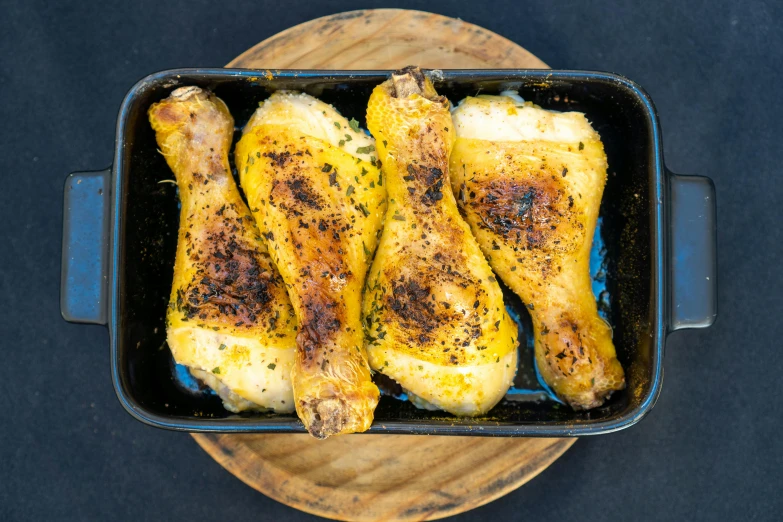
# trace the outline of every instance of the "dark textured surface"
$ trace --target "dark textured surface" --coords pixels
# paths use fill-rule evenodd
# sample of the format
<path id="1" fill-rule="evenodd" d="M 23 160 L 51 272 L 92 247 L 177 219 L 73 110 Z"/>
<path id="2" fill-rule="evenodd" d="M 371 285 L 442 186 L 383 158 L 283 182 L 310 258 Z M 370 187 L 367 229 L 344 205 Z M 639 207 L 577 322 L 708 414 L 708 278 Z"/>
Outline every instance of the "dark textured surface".
<path id="1" fill-rule="evenodd" d="M 631 8 L 628 2 L 495 2 L 482 5 L 478 2 L 404 2 L 398 6 L 434 11 L 484 26 L 518 42 L 555 68 L 603 69 L 619 72 L 643 84 L 656 102 L 663 125 L 667 165 L 675 171 L 710 175 L 718 185 L 720 316 L 711 330 L 674 333 L 667 344 L 665 388 L 653 413 L 638 426 L 616 434 L 582 440 L 539 477 L 521 489 L 459 519 L 562 520 L 775 520 L 780 518 L 783 450 L 777 436 L 781 426 L 781 278 L 780 141 L 783 112 L 777 94 L 783 79 L 783 8 L 778 2 L 645 2 Z M 125 91 L 139 78 L 155 70 L 188 66 L 220 66 L 265 37 L 311 18 L 375 4 L 352 2 L 204 2 L 121 2 L 107 1 L 59 6 L 41 1 L 0 2 L 0 152 L 2 245 L 0 256 L 2 394 L 7 404 L 0 428 L 0 520 L 157 519 L 304 520 L 312 518 L 268 499 L 241 484 L 204 454 L 187 435 L 146 428 L 122 411 L 111 390 L 106 330 L 64 323 L 58 311 L 62 186 L 68 171 L 102 168 L 111 163 L 115 115 Z"/>

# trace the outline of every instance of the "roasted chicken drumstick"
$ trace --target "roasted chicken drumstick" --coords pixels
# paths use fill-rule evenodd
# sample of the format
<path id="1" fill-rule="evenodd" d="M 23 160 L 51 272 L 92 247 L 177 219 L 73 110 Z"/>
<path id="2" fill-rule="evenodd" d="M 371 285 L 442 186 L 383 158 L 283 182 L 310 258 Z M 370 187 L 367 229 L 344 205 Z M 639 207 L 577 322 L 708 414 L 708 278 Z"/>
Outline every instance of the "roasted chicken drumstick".
<path id="1" fill-rule="evenodd" d="M 379 397 L 379 390 L 372 381 L 364 347 L 360 305 L 364 280 L 375 248 L 386 206 L 386 192 L 376 162 L 373 140 L 361 131 L 355 121 L 348 121 L 332 107 L 306 94 L 279 91 L 263 103 L 246 126 L 235 153 L 242 186 L 272 256 L 287 286 L 300 326 L 297 336 L 297 353 L 292 375 L 296 410 L 309 432 L 320 439 L 337 434 L 364 431 L 369 428 Z"/>
<path id="2" fill-rule="evenodd" d="M 588 409 L 601 405 L 611 393 L 624 387 L 624 372 L 616 357 L 611 328 L 598 314 L 589 273 L 589 255 L 606 178 L 607 162 L 600 138 L 582 113 L 560 113 L 543 110 L 512 95 L 472 97 L 465 99 L 452 114 L 457 138 L 450 162 L 452 186 L 464 214 L 495 272 L 529 307 L 534 327 L 536 363 L 542 376 L 560 398 L 576 409 Z"/>
<path id="3" fill-rule="evenodd" d="M 273 265 L 249 210 L 241 198 L 229 168 L 228 155 L 233 133 L 233 120 L 225 104 L 217 97 L 197 87 L 182 87 L 149 109 L 149 116 L 160 149 L 176 178 L 181 204 L 179 230 L 173 282 L 167 314 L 167 342 L 176 361 L 189 367 L 191 373 L 217 391 L 228 410 L 235 411 L 269 409 L 279 412 L 294 411 L 290 371 L 294 363 L 296 319 L 282 279 Z"/>
<path id="4" fill-rule="evenodd" d="M 454 138 L 454 129 L 446 98 L 438 95 L 429 79 L 416 68 L 406 68 L 376 88 L 371 95 L 367 112 L 368 127 L 376 140 L 389 197 L 389 206 L 382 236 L 367 283 L 364 305 L 365 326 L 368 333 L 367 348 L 372 368 L 393 378 L 407 391 L 411 400 L 420 407 L 443 409 L 456 415 L 473 416 L 485 413 L 501 399 L 512 383 L 517 363 L 517 328 L 505 309 L 501 291 L 476 241 L 460 215 L 449 182 L 448 162 Z"/>

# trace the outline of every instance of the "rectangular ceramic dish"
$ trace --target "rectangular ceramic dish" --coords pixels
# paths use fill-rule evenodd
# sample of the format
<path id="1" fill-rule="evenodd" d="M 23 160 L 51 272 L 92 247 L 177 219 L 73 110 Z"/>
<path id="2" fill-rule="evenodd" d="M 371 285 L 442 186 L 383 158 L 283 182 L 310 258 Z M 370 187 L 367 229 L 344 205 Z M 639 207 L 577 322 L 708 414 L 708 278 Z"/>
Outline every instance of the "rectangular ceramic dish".
<path id="1" fill-rule="evenodd" d="M 709 178 L 674 175 L 664 167 L 660 128 L 653 104 L 641 88 L 625 78 L 609 73 L 537 70 L 453 70 L 436 74 L 436 88 L 454 103 L 466 96 L 517 88 L 522 97 L 549 109 L 583 111 L 601 136 L 608 156 L 609 174 L 590 266 L 601 311 L 613 327 L 618 356 L 626 371 L 627 387 L 598 409 L 578 413 L 559 403 L 539 380 L 533 362 L 529 317 L 517 299 L 508 292 L 508 307 L 527 335 L 521 335 L 520 366 L 514 389 L 485 417 L 467 420 L 415 408 L 387 384 L 370 432 L 389 433 L 530 436 L 577 436 L 610 432 L 635 424 L 653 407 L 662 385 L 664 344 L 668 334 L 677 329 L 710 326 L 716 315 L 716 213 L 714 188 Z M 271 79 L 259 71 L 216 69 L 180 69 L 153 74 L 137 83 L 124 98 L 116 128 L 116 151 L 113 166 L 105 171 L 70 174 L 65 185 L 61 303 L 62 314 L 67 321 L 109 325 L 112 381 L 121 404 L 132 416 L 150 425 L 177 430 L 219 432 L 301 432 L 305 430 L 295 415 L 260 414 L 236 415 L 224 410 L 218 397 L 191 379 L 185 369 L 175 365 L 165 343 L 165 313 L 171 284 L 178 225 L 178 202 L 175 185 L 158 182 L 173 177 L 158 149 L 146 115 L 148 107 L 181 85 L 198 85 L 212 90 L 228 104 L 240 130 L 260 101 L 279 88 L 301 90 L 318 97 L 362 123 L 370 91 L 388 77 L 389 71 L 276 71 Z"/>

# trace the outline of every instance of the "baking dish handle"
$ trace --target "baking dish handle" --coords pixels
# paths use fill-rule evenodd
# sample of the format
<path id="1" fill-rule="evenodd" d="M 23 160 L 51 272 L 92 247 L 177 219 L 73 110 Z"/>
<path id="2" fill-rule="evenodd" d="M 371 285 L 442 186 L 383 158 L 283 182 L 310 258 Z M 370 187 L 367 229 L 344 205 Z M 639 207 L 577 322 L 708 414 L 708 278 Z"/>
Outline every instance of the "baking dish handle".
<path id="1" fill-rule="evenodd" d="M 669 213 L 669 244 L 671 281 L 670 294 L 670 316 L 669 324 L 672 331 L 687 328 L 702 328 L 711 326 L 717 315 L 717 259 L 715 186 L 709 177 L 680 175 L 669 172 L 669 199 L 671 203 Z"/>
<path id="2" fill-rule="evenodd" d="M 64 194 L 60 301 L 61 314 L 66 321 L 78 323 L 107 324 L 109 244 L 110 188 L 110 168 L 102 171 L 71 173 L 65 181 Z"/>

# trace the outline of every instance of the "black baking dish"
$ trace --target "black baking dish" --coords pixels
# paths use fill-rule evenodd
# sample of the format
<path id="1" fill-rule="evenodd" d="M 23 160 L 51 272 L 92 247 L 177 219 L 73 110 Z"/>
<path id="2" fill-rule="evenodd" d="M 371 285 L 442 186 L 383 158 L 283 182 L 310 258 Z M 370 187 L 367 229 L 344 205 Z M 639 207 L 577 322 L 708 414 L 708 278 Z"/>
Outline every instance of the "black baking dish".
<path id="1" fill-rule="evenodd" d="M 601 407 L 578 413 L 558 403 L 537 380 L 528 336 L 521 335 L 521 365 L 514 391 L 485 417 L 468 420 L 422 410 L 392 396 L 383 396 L 370 432 L 389 433 L 530 436 L 574 436 L 612 432 L 638 422 L 653 406 L 662 387 L 664 340 L 675 329 L 710 326 L 716 315 L 716 219 L 714 186 L 708 178 L 674 175 L 664 167 L 659 123 L 651 100 L 636 84 L 620 76 L 607 73 L 537 70 L 459 70 L 434 73 L 437 89 L 454 103 L 467 95 L 517 88 L 521 96 L 549 109 L 583 111 L 601 135 L 608 156 L 609 177 L 601 209 L 601 244 L 596 244 L 596 282 L 604 287 L 600 297 L 602 311 L 614 328 L 615 345 L 627 376 L 627 387 Z M 71 174 L 65 184 L 61 309 L 67 321 L 109 325 L 112 379 L 119 400 L 130 414 L 147 424 L 176 430 L 222 432 L 301 432 L 305 430 L 295 415 L 258 414 L 236 415 L 224 410 L 218 397 L 201 388 L 174 364 L 165 343 L 164 317 L 170 288 L 177 236 L 178 206 L 175 186 L 158 181 L 173 177 L 157 148 L 147 117 L 147 108 L 179 86 L 192 84 L 210 88 L 227 103 L 238 125 L 242 125 L 261 101 L 276 89 L 298 89 L 319 97 L 350 117 L 362 120 L 371 88 L 386 79 L 389 71 L 275 71 L 273 75 L 251 70 L 183 69 L 152 74 L 135 85 L 124 99 L 117 122 L 115 162 L 105 171 Z M 509 308 L 529 334 L 529 318 L 520 303 L 509 295 Z"/>

